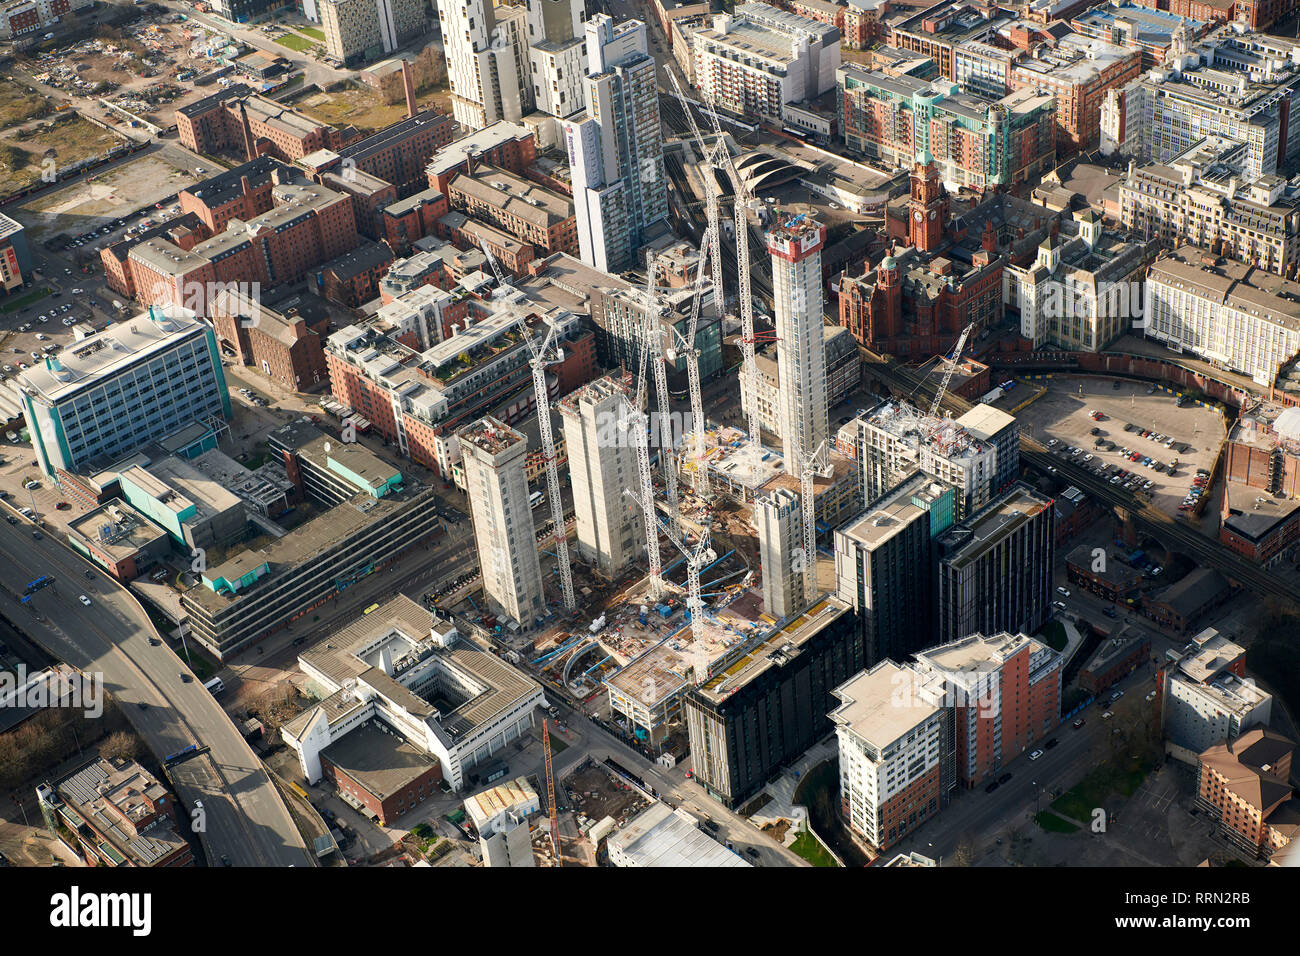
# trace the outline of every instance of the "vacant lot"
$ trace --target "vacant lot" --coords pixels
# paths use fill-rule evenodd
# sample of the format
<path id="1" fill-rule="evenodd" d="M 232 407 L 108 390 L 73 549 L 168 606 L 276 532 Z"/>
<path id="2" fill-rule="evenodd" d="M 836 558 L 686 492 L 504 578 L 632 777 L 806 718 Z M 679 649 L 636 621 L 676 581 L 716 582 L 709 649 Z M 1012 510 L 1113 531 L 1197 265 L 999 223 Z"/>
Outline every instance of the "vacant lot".
<path id="1" fill-rule="evenodd" d="M 159 152 L 137 158 L 96 176 L 93 181 L 81 180 L 64 188 L 43 194 L 18 207 L 15 214 L 38 240 L 63 232 L 79 233 L 148 203 L 153 203 L 196 181 L 196 176 L 167 162 Z"/>
<path id="2" fill-rule="evenodd" d="M 340 127 L 350 124 L 365 132 L 377 130 L 405 118 L 406 108 L 404 100 L 390 105 L 384 104 L 378 93 L 366 87 L 354 86 L 337 91 L 313 94 L 299 101 L 297 108 L 323 122 Z M 449 95 L 443 87 L 417 95 L 417 105 L 423 108 L 436 107 L 450 111 Z"/>
<path id="3" fill-rule="evenodd" d="M 8 147 L 6 155 L 16 161 L 0 165 L 0 194 L 23 188 L 39 179 L 46 151 L 54 150 L 53 156 L 59 167 L 71 165 L 82 160 L 102 155 L 123 142 L 122 137 L 100 128 L 78 116 L 73 116 L 56 123 L 42 123 L 35 126 L 6 131 L 0 135 L 0 147 Z"/>
<path id="4" fill-rule="evenodd" d="M 0 129 L 5 129 L 46 115 L 54 111 L 54 105 L 51 100 L 40 94 L 30 92 L 15 82 L 7 80 L 0 80 Z"/>

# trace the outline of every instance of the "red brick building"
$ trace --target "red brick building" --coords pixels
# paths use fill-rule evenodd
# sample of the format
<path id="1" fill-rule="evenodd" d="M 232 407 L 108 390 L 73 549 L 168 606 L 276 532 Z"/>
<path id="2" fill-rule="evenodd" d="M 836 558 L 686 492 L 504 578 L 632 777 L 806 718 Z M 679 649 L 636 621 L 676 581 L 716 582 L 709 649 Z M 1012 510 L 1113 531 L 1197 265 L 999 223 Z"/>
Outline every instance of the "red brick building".
<path id="1" fill-rule="evenodd" d="M 327 299 L 355 309 L 379 296 L 379 283 L 394 259 L 392 251 L 386 244 L 366 241 L 339 257 L 325 264 L 313 273 L 313 286 L 320 295 Z"/>
<path id="2" fill-rule="evenodd" d="M 524 127 L 505 121 L 500 121 L 455 141 L 434 155 L 427 165 L 425 171 L 428 186 L 447 196 L 450 182 L 457 175 L 477 168 L 480 163 L 486 163 L 519 175 L 524 175 L 526 168 L 535 162 L 537 155 L 536 141 L 532 132 Z"/>
<path id="3" fill-rule="evenodd" d="M 571 199 L 546 189 L 521 176 L 488 164 L 476 164 L 473 173 L 463 173 L 450 180 L 447 197 L 453 208 L 462 211 L 472 219 L 488 223 L 538 248 L 545 257 L 555 252 L 579 255 L 574 205 Z"/>
<path id="4" fill-rule="evenodd" d="M 1029 750 L 1060 723 L 1061 655 L 1037 639 L 1021 634 L 1004 633 L 991 636 L 977 634 L 916 654 L 919 671 L 939 676 L 945 682 L 945 698 L 953 706 L 957 781 L 970 789 L 997 775 L 1000 768 Z"/>
<path id="5" fill-rule="evenodd" d="M 1253 728 L 1233 740 L 1216 744 L 1200 754 L 1198 762 L 1197 805 L 1215 819 L 1224 835 L 1237 845 L 1258 857 L 1267 858 L 1292 841 L 1300 828 L 1300 815 L 1294 803 L 1290 779 L 1294 742 L 1266 728 Z"/>
<path id="6" fill-rule="evenodd" d="M 322 751 L 320 757 L 323 777 L 331 782 L 345 801 L 359 806 L 382 826 L 390 825 L 403 814 L 417 809 L 427 800 L 437 795 L 442 775 L 439 763 L 398 736 L 379 730 L 372 721 L 352 730 Z"/>
<path id="7" fill-rule="evenodd" d="M 418 239 L 438 233 L 437 222 L 450 211 L 450 205 L 445 195 L 438 190 L 430 188 L 384 206 L 379 215 L 380 227 L 380 236 L 393 249 L 400 254 L 405 254 L 411 244 Z"/>
<path id="8" fill-rule="evenodd" d="M 241 364 L 258 368 L 261 372 L 292 391 L 308 391 L 328 381 L 328 373 L 323 352 L 323 339 L 328 333 L 328 319 L 319 319 L 312 325 L 294 310 L 285 313 L 253 301 L 244 293 L 223 291 L 214 297 L 210 314 L 221 347 L 230 350 Z"/>
<path id="9" fill-rule="evenodd" d="M 256 94 L 244 84 L 237 83 L 176 111 L 177 132 L 182 145 L 196 152 L 214 154 L 225 152 L 250 160 L 262 155 L 272 156 L 285 162 L 293 162 L 320 149 L 339 150 L 362 138 L 352 126 L 340 131 Z"/>

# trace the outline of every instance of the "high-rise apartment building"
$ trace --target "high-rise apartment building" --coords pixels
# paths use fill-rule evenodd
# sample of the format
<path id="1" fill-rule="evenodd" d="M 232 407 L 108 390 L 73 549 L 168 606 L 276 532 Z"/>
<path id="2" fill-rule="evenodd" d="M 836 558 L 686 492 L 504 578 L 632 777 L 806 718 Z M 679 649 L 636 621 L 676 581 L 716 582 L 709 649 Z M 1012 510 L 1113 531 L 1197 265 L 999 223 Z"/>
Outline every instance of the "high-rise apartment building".
<path id="1" fill-rule="evenodd" d="M 607 272 L 617 272 L 639 263 L 637 254 L 651 228 L 666 221 L 668 209 L 654 59 L 649 56 L 644 22 L 632 20 L 617 23 L 600 13 L 586 23 L 586 42 L 588 61 L 585 91 L 586 112 L 564 123 L 570 164 L 582 262 Z"/>
<path id="2" fill-rule="evenodd" d="M 837 27 L 757 2 L 737 5 L 733 13 L 719 13 L 710 24 L 693 29 L 691 37 L 695 82 L 705 100 L 731 113 L 780 126 L 785 118 L 785 105 L 816 99 L 833 88 L 840 61 L 840 33 Z"/>
<path id="3" fill-rule="evenodd" d="M 345 63 L 371 59 L 391 53 L 425 28 L 424 0 L 315 0 L 317 13 L 325 35 L 327 55 Z"/>
<path id="4" fill-rule="evenodd" d="M 933 679 L 924 685 L 914 672 L 886 659 L 834 689 L 833 694 L 841 702 L 830 714 L 838 738 L 841 804 L 844 818 L 852 830 L 873 847 L 883 851 L 936 815 L 947 802 L 948 787 L 944 785 L 952 769 L 951 710 L 944 706 L 941 680 Z"/>
<path id="5" fill-rule="evenodd" d="M 819 453 L 820 446 L 830 438 L 826 383 L 826 354 L 823 328 L 823 306 L 821 253 L 826 237 L 826 228 L 802 214 L 775 223 L 765 237 L 772 258 L 773 288 L 779 378 L 782 383 L 778 419 L 780 424 L 785 466 L 793 474 L 798 474 L 803 463 Z"/>
<path id="6" fill-rule="evenodd" d="M 585 107 L 584 79 L 586 63 L 585 40 L 583 26 L 586 16 L 583 0 L 526 0 L 530 70 L 535 104 L 538 111 L 559 118 L 570 117 Z"/>
<path id="7" fill-rule="evenodd" d="M 454 118 L 468 130 L 478 130 L 501 119 L 517 122 L 533 108 L 527 33 L 527 9 L 521 6 L 496 5 L 490 0 L 437 0 Z"/>
<path id="8" fill-rule="evenodd" d="M 864 642 L 864 656 L 869 667 L 889 657 L 900 661 L 917 651 L 936 643 L 937 538 L 954 525 L 957 495 L 954 488 L 916 471 L 835 532 L 836 595 L 855 609 L 860 621 Z"/>
<path id="9" fill-rule="evenodd" d="M 895 692 L 904 693 L 915 687 L 928 687 L 935 677 L 943 680 L 942 698 L 952 710 L 956 780 L 967 788 L 976 787 L 1027 750 L 1060 723 L 1062 655 L 1040 641 L 1023 633 L 989 633 L 973 633 L 916 655 L 914 683 Z"/>
<path id="10" fill-rule="evenodd" d="M 1051 500 L 1021 481 L 980 511 L 965 520 L 939 539 L 940 556 L 938 590 L 939 640 L 947 643 L 977 632 L 1022 631 L 1033 634 L 1045 622 L 1050 609 L 1054 547 L 1054 511 Z"/>
<path id="11" fill-rule="evenodd" d="M 125 322 L 114 324 L 104 331 L 69 345 L 65 351 L 19 374 L 12 386 L 19 396 L 39 466 L 46 475 L 75 471 L 92 461 L 122 458 L 143 445 L 195 422 L 215 416 L 230 418 L 231 405 L 213 328 L 184 308 L 154 308 Z"/>
<path id="12" fill-rule="evenodd" d="M 764 608 L 767 614 L 778 621 L 797 613 L 805 607 L 810 596 L 805 595 L 805 579 L 803 561 L 816 558 L 803 555 L 803 527 L 800 497 L 793 490 L 781 488 L 755 499 L 753 512 L 758 538 Z"/>
<path id="13" fill-rule="evenodd" d="M 465 464 L 467 488 L 485 592 L 489 602 L 507 618 L 527 628 L 544 613 L 545 603 L 539 558 L 531 513 L 525 463 L 528 442 L 523 434 L 491 417 L 484 417 L 457 433 Z"/>
<path id="14" fill-rule="evenodd" d="M 631 508 L 623 490 L 634 487 L 637 480 L 636 453 L 630 431 L 619 427 L 629 420 L 627 388 L 612 376 L 599 378 L 566 396 L 559 404 L 573 492 L 578 555 L 603 577 L 613 579 L 645 549 L 639 514 Z"/>

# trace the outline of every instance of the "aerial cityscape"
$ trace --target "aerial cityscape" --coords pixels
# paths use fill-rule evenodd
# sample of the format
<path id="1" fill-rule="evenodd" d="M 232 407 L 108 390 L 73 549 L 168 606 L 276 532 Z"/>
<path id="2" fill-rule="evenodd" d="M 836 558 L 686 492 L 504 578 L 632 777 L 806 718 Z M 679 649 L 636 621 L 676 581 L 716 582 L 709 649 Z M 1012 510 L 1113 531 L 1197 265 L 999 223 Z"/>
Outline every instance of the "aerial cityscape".
<path id="1" fill-rule="evenodd" d="M 1239 871 L 1300 865 L 1300 803 L 1291 759 L 1300 741 L 1300 1 L 1266 0 L 2 0 L 0 26 L 0 867 L 78 870 L 127 868 L 1150 868 Z M 93 925 L 74 884 L 51 925 Z"/>

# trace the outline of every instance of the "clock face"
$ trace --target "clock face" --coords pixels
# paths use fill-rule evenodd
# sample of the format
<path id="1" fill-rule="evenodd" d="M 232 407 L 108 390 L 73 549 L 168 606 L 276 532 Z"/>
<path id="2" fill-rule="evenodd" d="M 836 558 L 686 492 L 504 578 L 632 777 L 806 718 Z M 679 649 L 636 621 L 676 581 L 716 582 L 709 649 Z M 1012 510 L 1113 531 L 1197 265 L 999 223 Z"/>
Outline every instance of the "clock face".
<path id="1" fill-rule="evenodd" d="M 918 223 L 923 221 L 923 215 L 922 211 L 918 210 L 914 212 L 914 218 Z"/>

